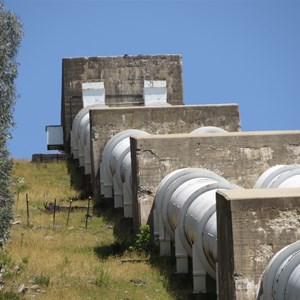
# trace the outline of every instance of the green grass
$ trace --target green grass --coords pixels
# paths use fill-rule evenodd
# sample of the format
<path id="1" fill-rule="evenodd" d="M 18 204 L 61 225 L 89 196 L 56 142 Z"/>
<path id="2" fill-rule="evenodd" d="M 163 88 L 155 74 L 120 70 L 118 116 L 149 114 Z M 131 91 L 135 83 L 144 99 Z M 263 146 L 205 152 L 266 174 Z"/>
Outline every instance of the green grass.
<path id="1" fill-rule="evenodd" d="M 151 251 L 150 259 L 136 263 L 128 262 L 122 264 L 122 259 L 131 259 L 146 258 L 150 255 L 140 250 L 147 246 L 148 232 L 137 238 L 136 244 L 132 243 L 131 251 L 127 250 L 130 243 L 124 226 L 114 211 L 105 210 L 95 213 L 88 223 L 89 227 L 85 228 L 85 217 L 86 211 L 71 211 L 68 225 L 66 227 L 67 211 L 56 213 L 55 224 L 53 224 L 53 215 L 44 211 L 44 203 L 57 201 L 58 205 L 68 205 L 71 199 L 80 199 L 81 191 L 75 189 L 70 186 L 70 176 L 68 172 L 70 168 L 63 162 L 43 164 L 33 164 L 25 160 L 16 160 L 14 170 L 14 181 L 13 190 L 16 196 L 16 200 L 14 208 L 15 220 L 22 224 L 13 225 L 11 231 L 11 240 L 0 253 L 0 263 L 6 266 L 7 270 L 4 287 L 0 293 L 0 299 L 20 299 L 18 289 L 23 283 L 28 288 L 24 299 L 110 299 L 188 299 L 188 295 L 192 293 L 192 279 L 190 275 L 181 276 L 175 275 L 175 258 L 161 258 Z M 26 193 L 29 199 L 29 226 L 27 226 Z M 87 205 L 87 199 L 74 201 L 72 205 Z M 37 283 L 43 291 L 42 293 L 30 288 Z M 121 233 L 118 228 L 124 229 Z"/>

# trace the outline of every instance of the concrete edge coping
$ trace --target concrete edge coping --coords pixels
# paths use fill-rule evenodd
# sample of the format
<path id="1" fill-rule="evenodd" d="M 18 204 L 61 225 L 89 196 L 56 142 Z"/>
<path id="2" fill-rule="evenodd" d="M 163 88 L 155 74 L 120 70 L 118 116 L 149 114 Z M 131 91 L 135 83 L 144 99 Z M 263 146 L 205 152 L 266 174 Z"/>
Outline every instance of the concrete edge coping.
<path id="1" fill-rule="evenodd" d="M 217 191 L 217 195 L 218 194 L 228 201 L 243 200 L 259 200 L 264 199 L 287 198 L 300 198 L 300 188 L 280 188 L 276 189 L 247 189 L 225 190 L 221 190 Z"/>
<path id="2" fill-rule="evenodd" d="M 238 107 L 239 105 L 235 103 L 228 103 L 224 104 L 204 104 L 198 105 L 200 104 L 190 105 L 186 105 L 182 104 L 182 105 L 161 106 L 134 106 L 126 107 L 122 106 L 116 107 L 106 107 L 105 109 L 101 109 L 101 112 L 110 111 L 121 111 L 125 113 L 128 112 L 135 110 L 137 111 L 140 110 L 159 110 L 166 109 L 170 110 L 171 109 L 175 109 L 180 110 L 178 109 L 200 108 L 221 107 Z M 97 113 L 99 109 L 98 107 L 94 107 L 90 109 L 91 114 L 92 112 Z"/>
<path id="3" fill-rule="evenodd" d="M 128 54 L 108 56 L 83 56 L 65 57 L 61 58 L 64 60 L 79 60 L 100 59 L 122 58 L 128 57 L 131 58 L 143 58 L 141 59 L 150 58 L 157 58 L 162 57 L 160 58 L 169 57 L 175 57 L 182 58 L 182 54 L 178 54 L 174 53 L 176 54 Z"/>
<path id="4" fill-rule="evenodd" d="M 184 138 L 188 139 L 188 138 L 192 139 L 202 137 L 208 138 L 237 137 L 244 137 L 267 136 L 279 136 L 277 135 L 287 136 L 300 135 L 300 130 L 289 130 L 287 131 L 268 131 L 242 132 L 237 131 L 235 132 L 206 133 L 191 133 L 169 134 L 162 134 L 147 136 L 132 136 L 133 139 L 140 140 L 163 139 L 179 139 L 184 137 Z"/>

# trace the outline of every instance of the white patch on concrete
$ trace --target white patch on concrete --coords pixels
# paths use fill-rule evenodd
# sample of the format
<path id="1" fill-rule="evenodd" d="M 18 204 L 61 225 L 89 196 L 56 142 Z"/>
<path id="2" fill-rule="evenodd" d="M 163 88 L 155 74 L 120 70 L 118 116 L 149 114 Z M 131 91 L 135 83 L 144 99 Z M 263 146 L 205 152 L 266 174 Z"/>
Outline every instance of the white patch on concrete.
<path id="1" fill-rule="evenodd" d="M 263 161 L 270 160 L 273 158 L 273 153 L 274 151 L 269 147 L 264 147 L 260 149 L 260 154 L 263 160 Z"/>
<path id="2" fill-rule="evenodd" d="M 246 156 L 248 160 L 249 159 L 257 159 L 265 161 L 267 160 L 271 160 L 274 152 L 270 147 L 263 147 L 259 149 L 255 149 L 247 147 L 248 148 L 240 148 L 240 150 L 241 154 Z"/>
<path id="3" fill-rule="evenodd" d="M 93 141 L 97 141 L 99 137 L 99 136 L 98 132 L 94 129 L 92 129 L 92 137 Z"/>
<path id="4" fill-rule="evenodd" d="M 259 233 L 266 234 L 266 230 L 264 228 L 260 227 L 258 227 L 257 230 Z"/>
<path id="5" fill-rule="evenodd" d="M 275 219 L 269 220 L 270 221 L 266 223 L 266 225 L 275 230 L 281 229 L 288 230 L 298 230 L 300 227 L 300 214 L 296 211 L 298 210 L 291 210 L 289 211 L 280 211 L 279 213 L 279 217 Z"/>
<path id="6" fill-rule="evenodd" d="M 254 258 L 254 261 L 257 263 L 262 264 L 260 263 L 266 264 L 266 262 L 274 255 L 273 246 L 271 245 L 262 244 L 264 245 L 259 245 L 256 250 L 256 254 Z"/>
<path id="7" fill-rule="evenodd" d="M 235 283 L 236 285 L 236 299 L 256 299 L 256 294 L 258 287 L 258 285 L 255 285 L 254 281 L 250 281 L 250 280 L 245 279 L 243 280 Z"/>
<path id="8" fill-rule="evenodd" d="M 287 150 L 293 152 L 294 155 L 299 155 L 300 153 L 300 145 L 287 145 Z"/>
<path id="9" fill-rule="evenodd" d="M 257 286 L 255 284 L 253 280 L 250 280 L 246 278 L 240 278 L 235 280 L 235 285 L 237 290 L 242 290 L 246 293 L 249 293 L 250 295 L 255 291 L 257 290 Z"/>

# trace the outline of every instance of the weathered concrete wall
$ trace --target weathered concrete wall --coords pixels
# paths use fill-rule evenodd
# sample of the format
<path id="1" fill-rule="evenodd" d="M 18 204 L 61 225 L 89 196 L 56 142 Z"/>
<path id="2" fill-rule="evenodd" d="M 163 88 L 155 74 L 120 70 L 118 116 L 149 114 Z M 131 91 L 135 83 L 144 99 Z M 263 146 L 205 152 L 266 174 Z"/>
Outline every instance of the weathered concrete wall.
<path id="1" fill-rule="evenodd" d="M 85 82 L 100 81 L 104 82 L 107 106 L 122 106 L 143 105 L 143 92 L 144 80 L 165 80 L 167 84 L 167 101 L 173 105 L 183 105 L 183 99 L 182 64 L 182 59 L 180 55 L 147 55 L 129 56 L 125 56 L 105 57 L 93 57 L 65 58 L 62 62 L 62 97 L 61 120 L 64 130 L 65 147 L 68 151 L 68 144 L 70 131 L 74 117 L 83 106 L 81 83 Z"/>
<path id="2" fill-rule="evenodd" d="M 196 167 L 208 169 L 224 177 L 229 181 L 245 188 L 252 188 L 259 176 L 270 167 L 279 164 L 287 164 L 300 163 L 300 131 L 276 131 L 272 132 L 248 132 L 222 133 L 199 135 L 161 135 L 146 137 L 137 137 L 131 138 L 131 151 L 133 167 L 133 201 L 134 221 L 137 227 L 144 223 L 151 222 L 151 211 L 157 186 L 165 176 L 176 169 L 188 167 Z"/>
<path id="3" fill-rule="evenodd" d="M 300 239 L 300 189 L 258 189 L 254 190 L 226 190 L 217 192 L 217 223 L 218 245 L 219 281 L 219 291 L 220 299 L 255 300 L 260 282 L 260 278 L 270 259 L 274 254 L 284 247 Z"/>
<path id="4" fill-rule="evenodd" d="M 197 128 L 204 126 L 217 126 L 229 131 L 237 131 L 240 129 L 239 108 L 237 104 L 226 104 L 224 105 L 198 105 L 192 106 L 142 107 L 120 108 L 94 109 L 90 111 L 91 137 L 92 173 L 92 178 L 94 178 L 94 195 L 100 195 L 99 178 L 99 167 L 101 160 L 103 150 L 108 140 L 117 133 L 127 129 L 140 129 L 152 134 L 188 133 Z"/>

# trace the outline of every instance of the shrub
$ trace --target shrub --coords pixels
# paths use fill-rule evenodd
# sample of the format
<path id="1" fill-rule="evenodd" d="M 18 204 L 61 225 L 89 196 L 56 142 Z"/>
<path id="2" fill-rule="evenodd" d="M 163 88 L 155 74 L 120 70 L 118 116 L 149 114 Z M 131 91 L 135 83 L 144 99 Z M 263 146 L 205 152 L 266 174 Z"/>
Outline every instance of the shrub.
<path id="1" fill-rule="evenodd" d="M 51 277 L 42 275 L 38 275 L 36 276 L 35 276 L 34 280 L 34 284 L 39 285 L 44 287 L 48 287 L 50 283 L 50 278 Z"/>
<path id="2" fill-rule="evenodd" d="M 140 233 L 137 234 L 135 239 L 134 248 L 137 252 L 149 252 L 151 249 L 151 245 L 150 241 L 151 237 L 150 226 L 146 224 L 147 225 L 142 225 L 140 228 Z"/>

